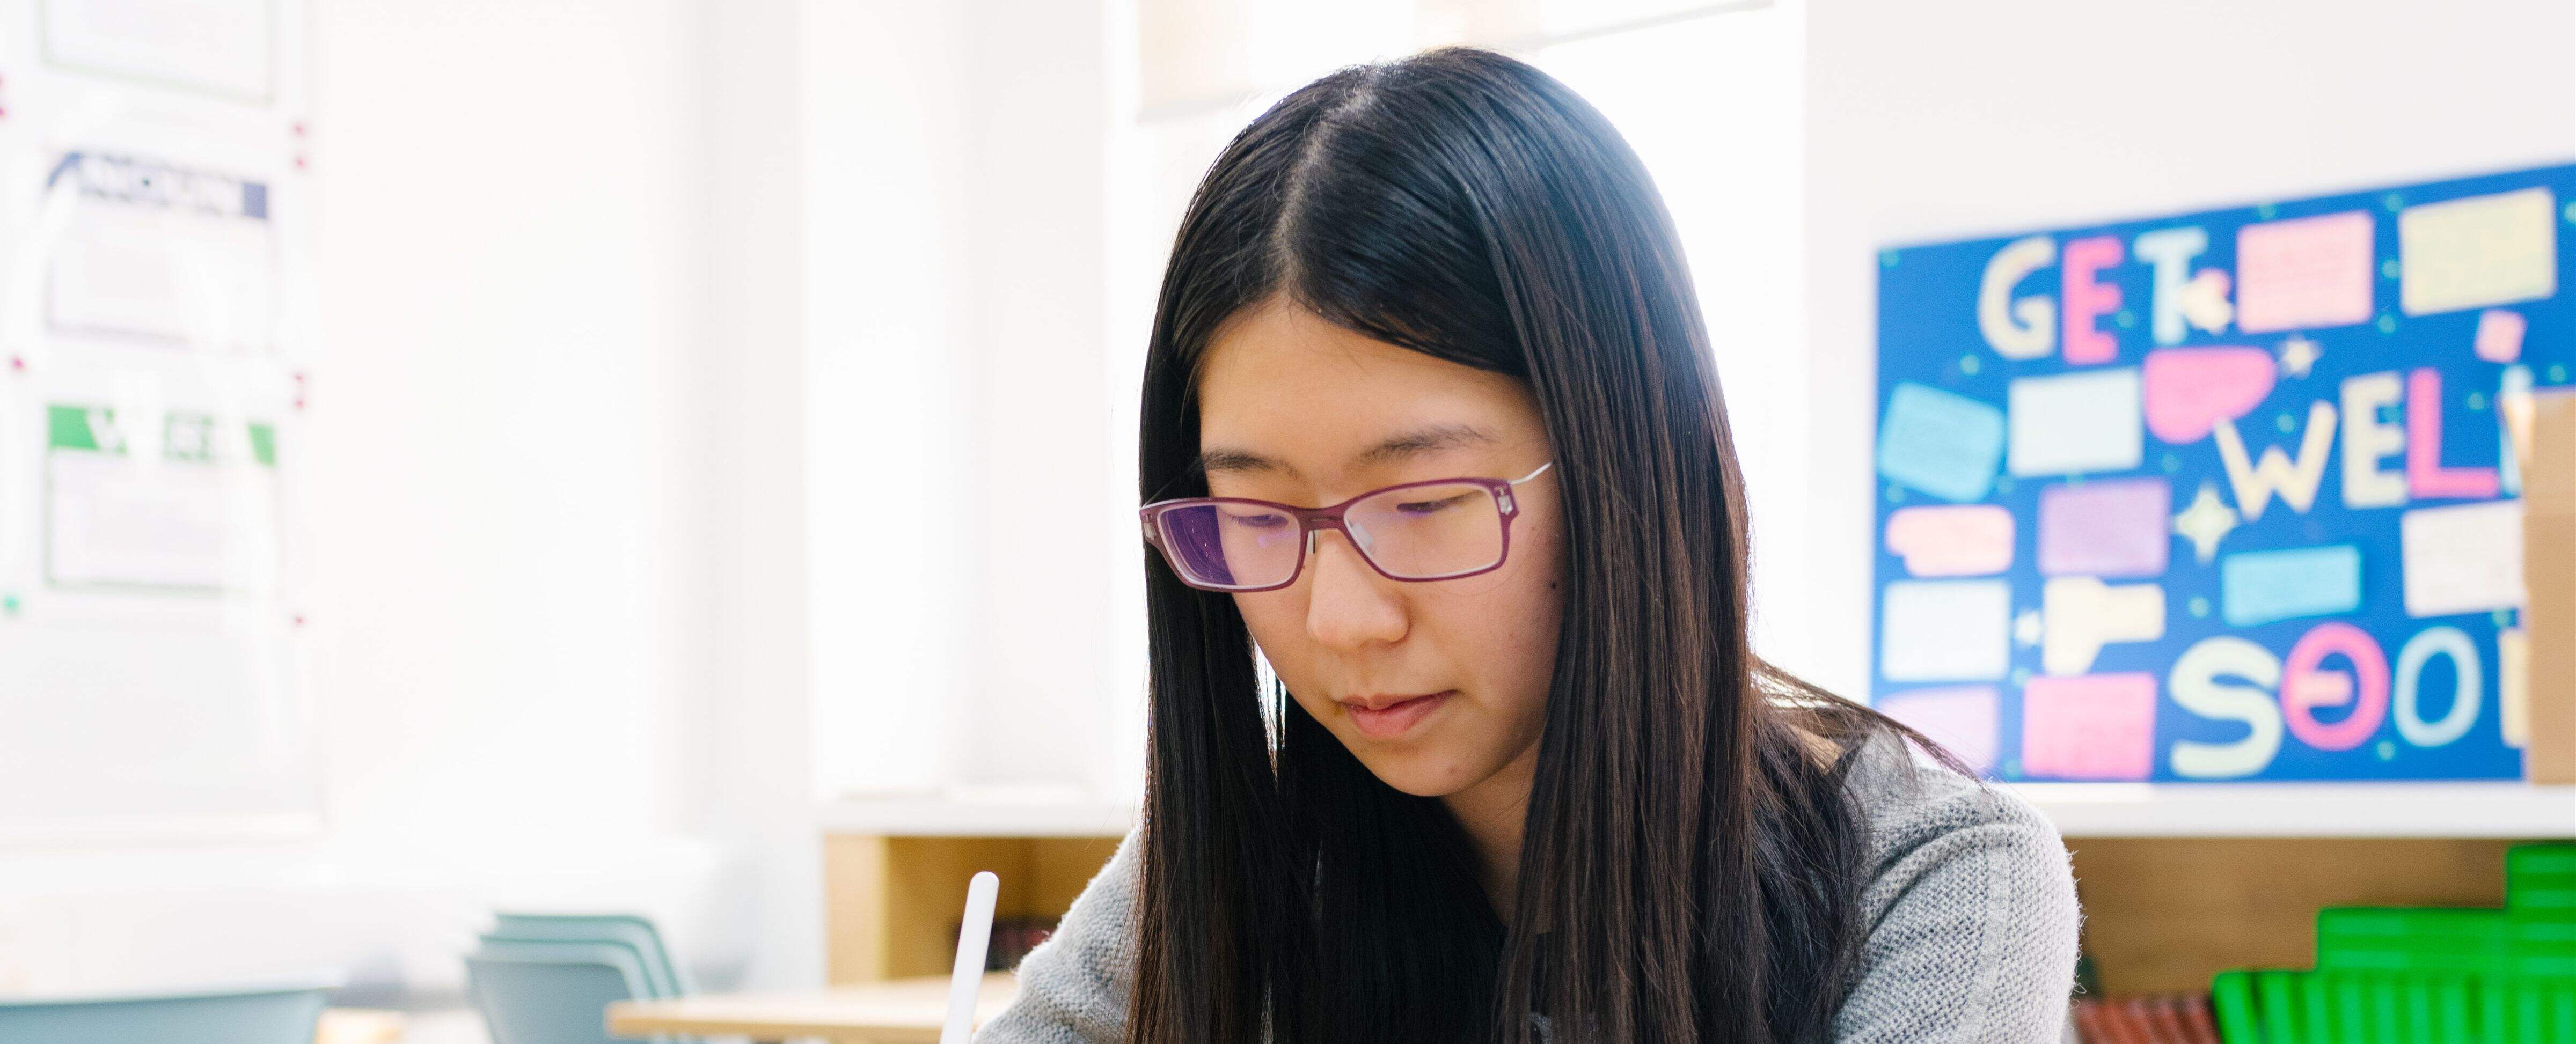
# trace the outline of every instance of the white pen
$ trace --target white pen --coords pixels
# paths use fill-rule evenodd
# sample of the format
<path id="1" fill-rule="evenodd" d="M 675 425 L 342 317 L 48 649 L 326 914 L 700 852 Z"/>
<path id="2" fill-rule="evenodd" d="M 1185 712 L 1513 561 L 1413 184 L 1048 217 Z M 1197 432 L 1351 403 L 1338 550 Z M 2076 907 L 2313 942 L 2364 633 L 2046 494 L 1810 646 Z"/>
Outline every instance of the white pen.
<path id="1" fill-rule="evenodd" d="M 971 878 L 958 942 L 947 1018 L 940 1039 L 941 1044 L 968 1044 L 981 984 L 998 889 L 998 878 L 992 871 L 980 871 Z"/>

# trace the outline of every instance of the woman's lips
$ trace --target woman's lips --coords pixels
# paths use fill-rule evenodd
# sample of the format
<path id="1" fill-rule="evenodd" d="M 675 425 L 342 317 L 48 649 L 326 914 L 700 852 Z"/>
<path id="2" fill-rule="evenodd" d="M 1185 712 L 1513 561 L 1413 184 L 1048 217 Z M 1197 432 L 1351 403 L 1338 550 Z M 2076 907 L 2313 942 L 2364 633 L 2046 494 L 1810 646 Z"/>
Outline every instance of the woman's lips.
<path id="1" fill-rule="evenodd" d="M 1373 739 L 1387 739 L 1403 734 L 1454 696 L 1455 690 L 1415 698 L 1375 710 L 1357 706 L 1348 706 L 1348 712 L 1355 726 L 1363 735 Z"/>

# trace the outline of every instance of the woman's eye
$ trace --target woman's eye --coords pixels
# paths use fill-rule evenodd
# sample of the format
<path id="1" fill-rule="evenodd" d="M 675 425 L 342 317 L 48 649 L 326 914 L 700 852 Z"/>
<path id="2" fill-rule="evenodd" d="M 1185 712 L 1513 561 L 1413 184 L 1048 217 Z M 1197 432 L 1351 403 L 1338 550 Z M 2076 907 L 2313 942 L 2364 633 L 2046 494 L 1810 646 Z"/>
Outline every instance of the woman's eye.
<path id="1" fill-rule="evenodd" d="M 1286 517 L 1275 513 L 1255 513 L 1257 514 L 1234 515 L 1230 513 L 1227 517 L 1229 524 L 1240 528 L 1255 529 L 1263 529 L 1276 528 L 1289 522 Z"/>
<path id="2" fill-rule="evenodd" d="M 1469 498 L 1464 495 L 1430 501 L 1401 502 L 1396 507 L 1398 512 L 1409 515 L 1424 515 L 1455 507 Z"/>

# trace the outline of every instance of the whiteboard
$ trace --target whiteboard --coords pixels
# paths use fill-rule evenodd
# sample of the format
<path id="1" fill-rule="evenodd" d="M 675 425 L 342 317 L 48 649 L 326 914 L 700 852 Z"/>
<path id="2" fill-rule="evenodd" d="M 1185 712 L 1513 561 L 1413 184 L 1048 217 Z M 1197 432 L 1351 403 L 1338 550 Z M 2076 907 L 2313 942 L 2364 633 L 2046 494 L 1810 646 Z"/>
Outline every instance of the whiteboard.
<path id="1" fill-rule="evenodd" d="M 308 271 L 310 162 L 303 4 L 290 0 L 0 0 L 0 464 L 0 843 L 294 835 L 318 830 L 323 804 L 317 722 L 309 681 L 304 476 L 307 397 L 315 351 Z"/>

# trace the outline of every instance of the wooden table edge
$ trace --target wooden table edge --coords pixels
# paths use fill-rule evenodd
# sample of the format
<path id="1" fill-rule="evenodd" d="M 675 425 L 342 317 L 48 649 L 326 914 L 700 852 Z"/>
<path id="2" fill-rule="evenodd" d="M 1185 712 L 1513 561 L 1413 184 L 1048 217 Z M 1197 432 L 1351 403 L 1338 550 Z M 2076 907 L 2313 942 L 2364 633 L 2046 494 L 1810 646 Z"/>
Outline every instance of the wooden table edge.
<path id="1" fill-rule="evenodd" d="M 804 1006 L 824 999 L 866 993 L 871 987 L 898 986 L 914 990 L 933 989 L 944 993 L 945 977 L 866 984 L 830 986 L 814 991 L 767 991 L 752 993 L 710 994 L 676 998 L 611 1002 L 603 1016 L 609 1035 L 632 1040 L 667 1034 L 747 1036 L 755 1040 L 814 1037 L 837 1041 L 863 1041 L 896 1044 L 939 1041 L 939 1026 L 857 1026 L 841 1020 L 751 1018 L 738 1013 L 710 1014 L 697 1010 L 710 1003 L 755 1005 L 765 1001 Z M 1009 972 L 987 972 L 973 1023 L 978 1028 L 995 1018 L 1017 996 L 1016 976 Z"/>

